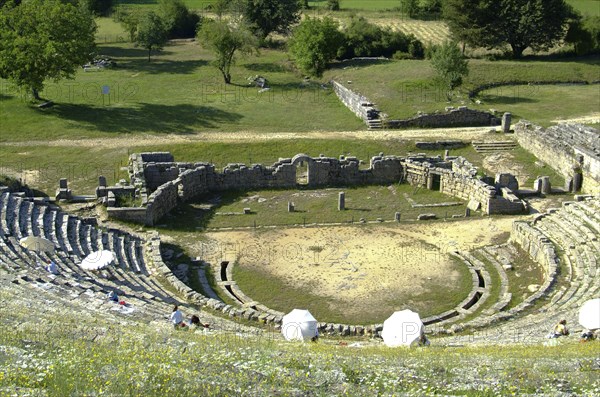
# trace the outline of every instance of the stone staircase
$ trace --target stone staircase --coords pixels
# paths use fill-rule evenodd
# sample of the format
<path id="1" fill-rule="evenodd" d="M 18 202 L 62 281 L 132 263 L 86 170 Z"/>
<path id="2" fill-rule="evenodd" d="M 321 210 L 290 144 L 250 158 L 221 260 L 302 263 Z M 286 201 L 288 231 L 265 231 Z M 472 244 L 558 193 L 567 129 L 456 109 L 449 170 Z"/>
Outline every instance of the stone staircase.
<path id="1" fill-rule="evenodd" d="M 513 150 L 517 147 L 517 142 L 510 140 L 505 140 L 503 141 L 473 141 L 472 144 L 474 148 L 478 153 L 482 153 L 487 154 L 499 152 L 505 152 Z"/>

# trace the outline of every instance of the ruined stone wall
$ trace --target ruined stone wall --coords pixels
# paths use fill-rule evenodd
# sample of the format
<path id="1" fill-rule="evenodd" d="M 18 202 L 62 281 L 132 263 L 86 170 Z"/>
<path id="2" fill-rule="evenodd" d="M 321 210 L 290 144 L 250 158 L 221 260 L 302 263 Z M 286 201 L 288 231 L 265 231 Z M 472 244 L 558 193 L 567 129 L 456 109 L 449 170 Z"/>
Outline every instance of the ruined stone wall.
<path id="1" fill-rule="evenodd" d="M 146 219 L 148 211 L 146 207 L 107 207 L 107 213 L 109 217 L 126 221 L 139 223 L 142 224 L 146 224 Z"/>
<path id="2" fill-rule="evenodd" d="M 356 93 L 337 82 L 333 81 L 333 90 L 341 101 L 347 107 L 358 117 L 368 123 L 369 115 L 371 113 L 378 113 L 378 111 L 366 97 L 360 94 Z"/>
<path id="3" fill-rule="evenodd" d="M 174 181 L 170 181 L 158 187 L 148 198 L 145 225 L 153 225 L 178 205 L 178 189 L 177 185 Z"/>
<path id="4" fill-rule="evenodd" d="M 488 112 L 469 109 L 464 105 L 456 109 L 450 107 L 445 113 L 423 114 L 408 119 L 400 120 L 385 120 L 384 124 L 385 128 L 395 129 L 398 128 L 420 128 L 453 127 L 476 126 L 496 126 L 500 124 L 500 119 Z"/>
<path id="5" fill-rule="evenodd" d="M 510 240 L 520 245 L 523 250 L 528 253 L 532 260 L 542 265 L 545 274 L 546 284 L 545 286 L 547 289 L 555 278 L 559 264 L 559 259 L 553 245 L 547 237 L 543 235 L 540 231 L 531 226 L 528 222 L 518 221 L 514 221 L 512 227 Z"/>
<path id="6" fill-rule="evenodd" d="M 566 188 L 570 188 L 576 173 L 580 172 L 583 177 L 581 190 L 591 193 L 600 193 L 600 132 L 593 128 L 575 124 L 561 124 L 545 129 L 525 121 L 521 121 L 515 125 L 515 134 L 520 145 L 564 176 L 567 184 Z"/>
<path id="7" fill-rule="evenodd" d="M 292 158 L 284 158 L 270 166 L 258 165 L 230 164 L 223 168 L 223 172 L 218 172 L 213 165 L 205 163 L 151 163 L 145 165 L 148 178 L 143 182 L 150 187 L 156 185 L 164 179 L 169 180 L 161 185 L 147 198 L 147 212 L 145 224 L 152 225 L 182 202 L 186 202 L 200 195 L 212 192 L 235 190 L 250 190 L 270 188 L 292 188 L 297 186 L 297 166 L 302 162 L 308 162 L 308 186 L 314 187 L 327 186 L 347 186 L 371 184 L 407 183 L 429 189 L 437 189 L 446 194 L 466 200 L 475 200 L 484 213 L 518 213 L 524 211 L 523 202 L 507 190 L 505 194 L 497 195 L 494 187 L 474 177 L 478 170 L 461 157 L 448 161 L 435 157 L 420 155 L 407 157 L 387 156 L 372 156 L 369 169 L 360 169 L 360 162 L 357 158 L 341 156 L 337 158 L 323 157 L 314 158 L 301 154 Z M 129 220 L 131 216 L 127 212 L 112 211 L 111 215 Z M 158 170 L 161 164 L 168 165 L 161 174 Z"/>

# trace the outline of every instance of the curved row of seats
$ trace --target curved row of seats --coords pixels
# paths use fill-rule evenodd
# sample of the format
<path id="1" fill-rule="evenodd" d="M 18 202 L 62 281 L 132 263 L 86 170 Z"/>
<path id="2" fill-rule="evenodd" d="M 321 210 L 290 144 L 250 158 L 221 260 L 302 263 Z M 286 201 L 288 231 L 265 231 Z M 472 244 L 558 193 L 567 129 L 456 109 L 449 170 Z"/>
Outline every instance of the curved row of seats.
<path id="1" fill-rule="evenodd" d="M 549 240 L 558 254 L 561 264 L 560 270 L 556 276 L 556 282 L 545 292 L 540 304 L 536 305 L 533 312 L 520 316 L 521 311 L 531 305 L 524 304 L 506 311 L 499 311 L 486 317 L 482 316 L 460 325 L 478 327 L 510 319 L 508 324 L 497 327 L 493 335 L 493 340 L 501 342 L 504 338 L 511 341 L 539 343 L 559 319 L 565 319 L 573 332 L 582 329 L 578 322 L 578 311 L 582 304 L 588 300 L 600 297 L 600 198 L 588 198 L 578 202 L 564 202 L 561 209 L 550 209 L 546 213 L 538 215 L 527 226 Z M 480 340 L 489 341 L 489 333 L 482 333 Z M 478 338 L 470 336 L 471 342 Z M 522 339 L 514 339 L 517 334 Z"/>
<path id="2" fill-rule="evenodd" d="M 169 315 L 171 306 L 178 301 L 152 277 L 146 265 L 144 254 L 144 241 L 139 237 L 114 229 L 102 230 L 73 215 L 66 213 L 55 207 L 32 201 L 28 198 L 4 190 L 0 195 L 0 263 L 8 270 L 16 273 L 24 280 L 37 280 L 41 282 L 70 286 L 75 294 L 85 291 L 96 294 L 104 299 L 105 293 L 115 289 L 124 300 L 151 317 Z M 115 254 L 115 264 L 98 271 L 85 270 L 79 266 L 84 257 L 94 251 L 103 249 L 110 250 Z M 43 237 L 53 242 L 57 252 L 50 254 L 37 252 L 23 248 L 18 240 L 29 235 Z M 58 275 L 52 276 L 42 268 L 48 260 L 53 260 L 59 268 Z"/>

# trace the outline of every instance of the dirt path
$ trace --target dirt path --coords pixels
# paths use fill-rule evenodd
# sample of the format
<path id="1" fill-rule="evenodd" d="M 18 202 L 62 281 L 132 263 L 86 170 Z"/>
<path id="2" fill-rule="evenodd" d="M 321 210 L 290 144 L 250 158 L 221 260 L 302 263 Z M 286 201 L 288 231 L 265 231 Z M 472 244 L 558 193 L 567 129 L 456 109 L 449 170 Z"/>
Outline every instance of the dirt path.
<path id="1" fill-rule="evenodd" d="M 133 136 L 126 136 L 115 138 L 98 138 L 74 140 L 70 139 L 60 139 L 49 141 L 6 142 L 0 144 L 7 146 L 32 146 L 83 147 L 112 148 L 130 147 L 152 145 L 189 143 L 200 142 L 233 142 L 308 139 L 361 139 L 378 140 L 451 139 L 471 140 L 478 139 L 502 139 L 500 134 L 490 134 L 490 127 L 475 127 L 471 128 L 426 129 L 410 130 L 372 130 L 350 131 L 324 131 L 267 133 L 252 131 L 230 132 L 200 132 L 192 134 L 160 136 L 145 134 L 137 134 Z"/>

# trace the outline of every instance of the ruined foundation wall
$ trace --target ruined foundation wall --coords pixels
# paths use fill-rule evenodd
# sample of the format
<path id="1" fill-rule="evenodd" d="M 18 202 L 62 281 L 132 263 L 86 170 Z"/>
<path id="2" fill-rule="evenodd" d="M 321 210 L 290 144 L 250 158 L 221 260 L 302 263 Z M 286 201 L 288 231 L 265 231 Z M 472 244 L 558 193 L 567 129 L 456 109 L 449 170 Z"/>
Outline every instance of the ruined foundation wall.
<path id="1" fill-rule="evenodd" d="M 572 184 L 577 173 L 581 173 L 583 181 L 581 190 L 590 193 L 600 193 L 600 132 L 593 128 L 575 124 L 561 124 L 546 129 L 532 124 L 526 121 L 521 121 L 515 125 L 515 134 L 520 145 L 565 177 L 568 187 Z"/>

